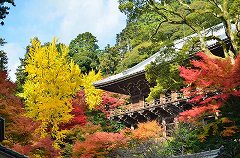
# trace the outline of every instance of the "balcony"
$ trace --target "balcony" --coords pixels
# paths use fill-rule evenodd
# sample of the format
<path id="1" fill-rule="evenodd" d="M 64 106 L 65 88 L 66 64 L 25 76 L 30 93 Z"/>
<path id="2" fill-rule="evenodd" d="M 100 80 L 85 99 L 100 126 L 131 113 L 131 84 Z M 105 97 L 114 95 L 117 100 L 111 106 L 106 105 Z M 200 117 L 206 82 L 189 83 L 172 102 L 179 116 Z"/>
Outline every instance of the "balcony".
<path id="1" fill-rule="evenodd" d="M 144 100 L 140 100 L 139 102 L 132 104 L 124 105 L 119 107 L 115 109 L 111 109 L 109 112 L 109 116 L 108 116 L 110 119 L 116 117 L 120 117 L 124 115 L 130 115 L 133 113 L 137 113 L 135 112 L 141 113 L 144 111 L 149 110 L 147 111 L 152 111 L 156 108 L 160 108 L 165 110 L 171 114 L 173 113 L 171 112 L 170 112 L 169 108 L 180 108 L 179 106 L 181 102 L 186 102 L 188 99 L 187 95 L 184 94 L 179 92 L 173 92 L 169 95 L 167 95 L 161 94 L 159 98 L 160 99 L 156 99 L 150 102 L 145 102 Z M 169 107 L 170 106 L 172 107 Z M 173 111 L 174 113 L 174 110 Z"/>

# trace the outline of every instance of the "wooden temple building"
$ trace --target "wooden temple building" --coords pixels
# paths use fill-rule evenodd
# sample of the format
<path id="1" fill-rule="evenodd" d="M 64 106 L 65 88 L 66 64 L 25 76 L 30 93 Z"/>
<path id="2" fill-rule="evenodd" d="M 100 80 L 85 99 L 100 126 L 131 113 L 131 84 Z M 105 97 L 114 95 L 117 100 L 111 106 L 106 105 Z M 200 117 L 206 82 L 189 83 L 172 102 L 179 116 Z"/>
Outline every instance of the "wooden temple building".
<path id="1" fill-rule="evenodd" d="M 145 98 L 150 94 L 150 89 L 153 85 L 149 84 L 145 77 L 145 67 L 156 59 L 160 55 L 157 53 L 147 59 L 138 64 L 133 67 L 122 72 L 99 81 L 95 82 L 94 85 L 97 88 L 112 92 L 128 95 L 130 96 L 130 104 L 122 106 L 110 111 L 109 119 L 110 119 L 124 123 L 127 127 L 136 127 L 138 123 L 143 122 L 150 120 L 156 120 L 161 123 L 165 132 L 164 135 L 170 135 L 172 130 L 177 124 L 176 116 L 178 116 L 180 112 L 190 109 L 192 105 L 188 103 L 188 98 L 186 98 L 184 94 L 179 92 L 173 92 L 169 94 L 161 94 L 158 99 L 156 99 L 150 103 L 145 101 Z M 209 41 L 207 44 L 209 48 L 213 54 L 217 54 L 223 57 L 223 50 L 222 46 L 215 41 Z M 224 27 L 219 30 L 211 33 L 217 36 L 223 40 L 225 41 L 229 48 L 231 45 L 226 38 Z M 185 42 L 187 37 L 185 38 L 174 42 L 176 50 L 181 49 Z"/>

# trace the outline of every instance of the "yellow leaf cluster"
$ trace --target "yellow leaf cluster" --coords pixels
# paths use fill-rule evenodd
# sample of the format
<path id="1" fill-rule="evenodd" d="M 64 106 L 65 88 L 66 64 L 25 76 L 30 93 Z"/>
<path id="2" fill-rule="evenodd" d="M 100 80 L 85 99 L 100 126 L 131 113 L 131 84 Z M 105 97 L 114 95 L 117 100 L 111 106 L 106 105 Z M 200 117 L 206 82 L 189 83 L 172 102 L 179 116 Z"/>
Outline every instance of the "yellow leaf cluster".
<path id="1" fill-rule="evenodd" d="M 102 90 L 98 89 L 97 89 L 93 86 L 93 82 L 100 80 L 102 77 L 101 72 L 95 73 L 95 71 L 91 70 L 88 75 L 83 75 L 82 84 L 82 85 L 84 88 L 85 95 L 87 104 L 88 104 L 90 110 L 91 110 L 95 107 L 101 104 L 102 100 Z"/>
<path id="2" fill-rule="evenodd" d="M 41 122 L 39 130 L 42 136 L 46 135 L 49 128 L 53 137 L 60 139 L 59 136 L 62 135 L 63 131 L 59 131 L 59 124 L 66 123 L 73 117 L 69 113 L 73 109 L 70 101 L 72 97 L 80 88 L 82 76 L 78 65 L 75 65 L 74 62 L 67 59 L 68 49 L 66 46 L 62 45 L 60 48 L 60 53 L 57 49 L 56 44 L 55 38 L 49 45 L 42 46 L 38 40 L 32 40 L 31 42 L 32 46 L 30 47 L 26 61 L 26 66 L 25 71 L 28 75 L 25 83 L 23 87 L 25 91 L 18 96 L 25 98 L 25 107 L 27 112 L 27 116 Z"/>

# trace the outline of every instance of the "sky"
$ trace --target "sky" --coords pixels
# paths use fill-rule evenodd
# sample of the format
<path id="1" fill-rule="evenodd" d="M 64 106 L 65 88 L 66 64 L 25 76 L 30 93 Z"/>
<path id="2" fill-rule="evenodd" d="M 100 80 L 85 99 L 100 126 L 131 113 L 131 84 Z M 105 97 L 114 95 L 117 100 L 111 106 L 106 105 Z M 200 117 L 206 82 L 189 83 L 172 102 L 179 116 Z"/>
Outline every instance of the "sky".
<path id="1" fill-rule="evenodd" d="M 126 25 L 126 16 L 118 10 L 118 0 L 15 0 L 16 7 L 11 7 L 9 13 L 4 21 L 4 25 L 0 27 L 0 37 L 5 39 L 7 43 L 2 47 L 0 49 L 6 51 L 8 58 L 8 67 L 10 79 L 14 82 L 16 79 L 15 74 L 17 66 L 21 64 L 19 58 L 23 58 L 26 51 L 25 48 L 30 42 L 31 38 L 38 37 L 42 43 L 52 41 L 53 37 L 57 37 L 61 43 L 69 44 L 71 40 L 77 37 L 77 35 L 86 32 L 90 32 L 97 37 L 98 45 L 103 49 L 108 44 L 113 45 L 115 44 L 116 34 L 120 32 Z"/>

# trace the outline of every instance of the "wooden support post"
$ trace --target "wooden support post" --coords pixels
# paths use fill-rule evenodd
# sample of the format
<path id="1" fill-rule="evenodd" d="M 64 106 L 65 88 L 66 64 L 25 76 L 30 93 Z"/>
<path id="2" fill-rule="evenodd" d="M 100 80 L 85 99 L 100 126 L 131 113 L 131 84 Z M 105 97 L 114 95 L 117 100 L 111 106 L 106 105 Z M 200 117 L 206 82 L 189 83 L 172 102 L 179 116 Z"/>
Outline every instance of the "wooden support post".
<path id="1" fill-rule="evenodd" d="M 178 100 L 178 94 L 174 91 L 172 91 L 171 94 L 171 100 L 174 102 Z"/>
<path id="2" fill-rule="evenodd" d="M 131 130 L 134 130 L 134 126 L 132 124 L 131 126 Z"/>
<path id="3" fill-rule="evenodd" d="M 162 119 L 163 133 L 163 137 L 166 137 L 167 135 L 167 133 L 166 122 L 164 118 Z"/>
<path id="4" fill-rule="evenodd" d="M 160 104 L 165 104 L 166 102 L 166 98 L 165 94 L 160 94 Z"/>
<path id="5" fill-rule="evenodd" d="M 141 96 L 140 101 L 139 99 L 140 105 L 140 107 L 143 108 L 144 106 L 144 96 Z"/>
<path id="6" fill-rule="evenodd" d="M 219 116 L 219 112 L 215 112 L 215 120 L 217 120 Z"/>
<path id="7" fill-rule="evenodd" d="M 140 106 L 143 107 L 144 107 L 145 101 L 144 100 L 144 96 L 140 97 L 142 98 L 140 101 L 142 105 Z"/>
<path id="8" fill-rule="evenodd" d="M 177 118 L 174 118 L 174 125 L 176 130 L 178 127 L 178 125 L 179 123 Z"/>

